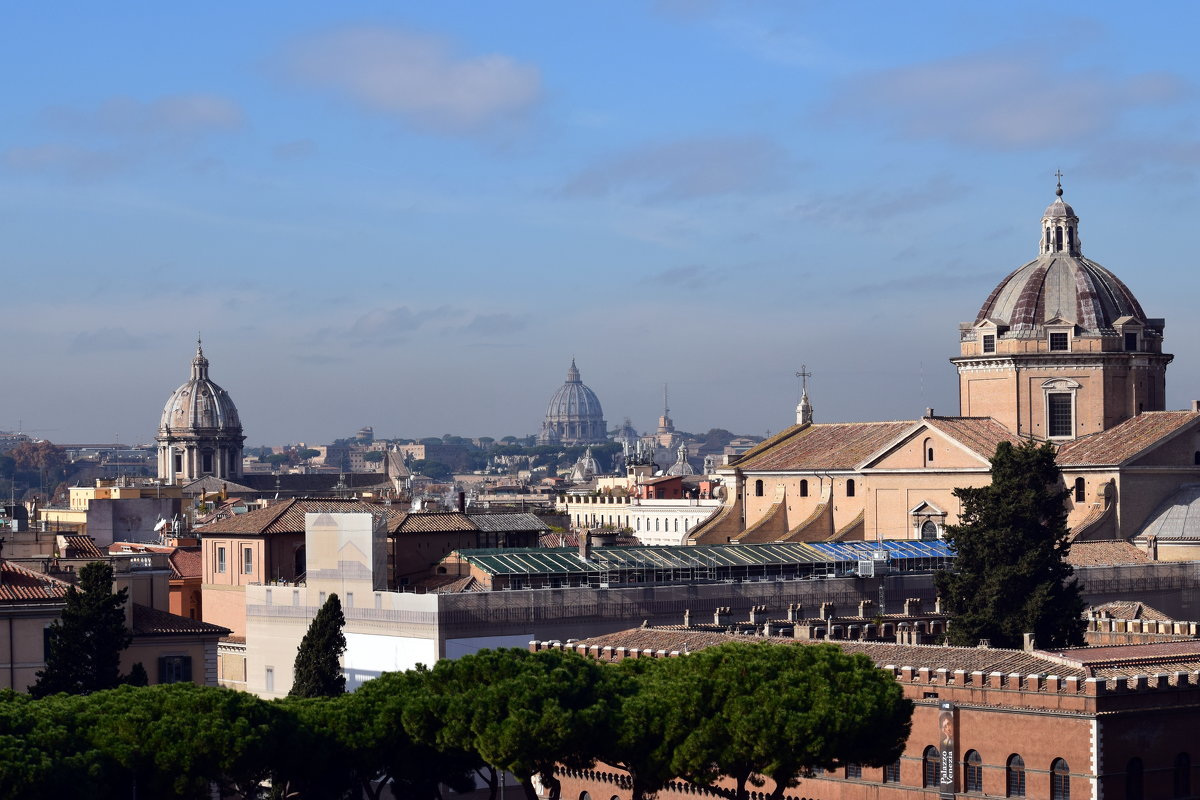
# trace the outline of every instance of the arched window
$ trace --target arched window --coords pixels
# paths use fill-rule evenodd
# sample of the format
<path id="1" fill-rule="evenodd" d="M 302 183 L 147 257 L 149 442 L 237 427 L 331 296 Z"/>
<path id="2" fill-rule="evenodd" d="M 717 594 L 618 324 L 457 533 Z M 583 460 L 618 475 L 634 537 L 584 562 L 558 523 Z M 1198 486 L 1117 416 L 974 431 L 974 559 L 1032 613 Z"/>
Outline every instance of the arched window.
<path id="1" fill-rule="evenodd" d="M 1183 798 L 1191 795 L 1190 782 L 1190 772 L 1191 770 L 1189 753 L 1181 752 L 1176 757 L 1174 763 L 1174 770 L 1173 783 L 1174 789 L 1173 796 L 1176 798 Z"/>
<path id="2" fill-rule="evenodd" d="M 764 496 L 764 481 L 760 479 L 755 481 L 755 496 L 760 497 Z"/>
<path id="3" fill-rule="evenodd" d="M 1006 797 L 1025 798 L 1025 766 L 1022 757 L 1014 753 L 1008 760 L 1006 767 Z"/>
<path id="4" fill-rule="evenodd" d="M 807 479 L 802 479 L 800 482 L 800 497 L 807 497 L 809 492 Z M 1197 452 L 1197 464 L 1200 464 L 1200 452 Z"/>
<path id="5" fill-rule="evenodd" d="M 964 762 L 964 788 L 966 792 L 982 792 L 982 760 L 980 754 L 975 750 L 970 750 L 966 755 Z"/>
<path id="6" fill-rule="evenodd" d="M 1141 759 L 1135 757 L 1128 762 L 1126 770 L 1126 781 L 1125 794 L 1126 800 L 1144 800 L 1143 783 L 1143 763 Z"/>
<path id="7" fill-rule="evenodd" d="M 1051 769 L 1051 800 L 1070 800 L 1069 766 L 1065 760 L 1061 758 L 1057 758 L 1052 762 Z"/>
<path id="8" fill-rule="evenodd" d="M 1077 477 L 1074 482 L 1074 502 L 1081 503 L 1085 501 L 1085 479 L 1082 477 Z"/>
<path id="9" fill-rule="evenodd" d="M 579 800 L 591 800 L 589 793 L 586 791 L 582 791 L 579 797 Z"/>
<path id="10" fill-rule="evenodd" d="M 931 438 L 926 438 L 923 443 L 923 448 L 925 455 L 925 465 L 927 466 L 934 461 L 934 451 Z"/>
<path id="11" fill-rule="evenodd" d="M 855 483 L 854 479 L 848 479 L 846 483 L 846 497 L 855 497 Z"/>
<path id="12" fill-rule="evenodd" d="M 936 524 L 931 520 L 927 520 L 922 523 L 920 531 L 921 537 L 924 540 L 932 540 L 938 538 L 938 529 Z"/>
<path id="13" fill-rule="evenodd" d="M 929 746 L 925 748 L 923 756 L 923 765 L 922 786 L 926 788 L 937 788 L 940 782 L 940 754 L 937 748 Z"/>
<path id="14" fill-rule="evenodd" d="M 883 783 L 899 783 L 901 774 L 900 767 L 900 759 L 884 766 L 883 773 Z"/>
<path id="15" fill-rule="evenodd" d="M 1063 248 L 1063 228 L 1060 226 L 1055 228 L 1055 248 L 1056 252 L 1061 252 Z"/>

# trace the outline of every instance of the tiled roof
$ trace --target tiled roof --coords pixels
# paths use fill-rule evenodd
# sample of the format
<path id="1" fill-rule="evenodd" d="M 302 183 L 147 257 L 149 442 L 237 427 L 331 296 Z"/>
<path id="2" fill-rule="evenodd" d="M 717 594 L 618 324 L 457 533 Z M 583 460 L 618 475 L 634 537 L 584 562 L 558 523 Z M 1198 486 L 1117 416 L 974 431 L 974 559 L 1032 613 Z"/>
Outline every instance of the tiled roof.
<path id="1" fill-rule="evenodd" d="M 132 631 L 137 636 L 160 635 L 182 635 L 212 636 L 217 637 L 229 635 L 230 630 L 221 626 L 181 616 L 140 604 L 134 603 L 133 608 Z"/>
<path id="2" fill-rule="evenodd" d="M 568 548 L 577 549 L 580 543 L 579 534 L 575 532 L 545 532 L 540 535 L 538 548 Z M 637 547 L 643 544 L 634 534 L 620 532 L 612 537 L 610 546 L 619 547 Z"/>
<path id="3" fill-rule="evenodd" d="M 1141 453 L 1152 445 L 1186 425 L 1200 420 L 1200 415 L 1189 411 L 1163 411 L 1159 412 L 1146 412 L 1131 418 L 1114 427 L 1102 432 L 1065 443 L 1058 449 L 1056 460 L 1060 466 L 1107 465 L 1119 465 Z"/>
<path id="4" fill-rule="evenodd" d="M 440 512 L 430 512 L 410 513 L 402 516 L 394 526 L 389 526 L 389 531 L 398 535 L 417 533 L 467 531 L 472 532 L 480 530 L 467 514 L 456 511 L 444 511 Z"/>
<path id="5" fill-rule="evenodd" d="M 747 471 L 824 469 L 831 470 L 853 469 L 884 446 L 914 426 L 912 421 L 824 424 L 795 426 L 753 449 L 736 462 L 736 466 Z"/>
<path id="6" fill-rule="evenodd" d="M 1145 522 L 1138 534 L 1139 537 L 1154 536 L 1162 540 L 1200 540 L 1200 484 L 1186 484 L 1181 486 L 1161 503 Z"/>
<path id="7" fill-rule="evenodd" d="M 929 645 L 903 645 L 881 642 L 830 641 L 847 653 L 864 653 L 878 666 L 888 666 L 956 670 L 1028 674 L 1054 674 L 1063 677 L 1086 677 L 1083 667 L 1074 667 L 1036 653 L 1007 649 Z M 577 645 L 620 647 L 681 652 L 692 651 L 732 641 L 756 642 L 771 641 L 804 645 L 818 642 L 780 637 L 770 638 L 687 629 L 636 628 L 611 634 L 580 640 Z"/>
<path id="8" fill-rule="evenodd" d="M 180 547 L 174 549 L 170 557 L 170 562 L 177 577 L 182 578 L 190 578 L 201 577 L 203 572 L 202 549 L 198 547 Z"/>
<path id="9" fill-rule="evenodd" d="M 1090 611 L 1096 613 L 1104 613 L 1114 619 L 1123 619 L 1127 620 L 1136 619 L 1156 621 L 1175 621 L 1172 617 L 1146 604 L 1135 601 L 1115 601 L 1091 607 Z"/>
<path id="10" fill-rule="evenodd" d="M 1124 564 L 1147 563 L 1152 561 L 1145 552 L 1126 540 L 1108 540 L 1104 541 L 1076 541 L 1071 544 L 1066 560 L 1070 564 L 1076 566 L 1097 566 Z"/>
<path id="11" fill-rule="evenodd" d="M 1022 440 L 994 419 L 986 417 L 931 417 L 924 420 L 931 426 L 967 447 L 985 459 L 991 459 L 998 445 L 1005 441 L 1015 444 L 1021 444 Z"/>
<path id="12" fill-rule="evenodd" d="M 0 561 L 0 601 L 17 602 L 54 602 L 62 600 L 70 584 L 42 573 L 36 572 L 6 561 Z"/>
<path id="13" fill-rule="evenodd" d="M 268 535 L 305 532 L 305 513 L 348 513 L 361 512 L 387 515 L 389 519 L 389 531 L 405 516 L 404 512 L 391 506 L 370 504 L 358 499 L 289 499 L 267 507 L 217 521 L 198 529 L 197 533 L 203 536 L 215 534 Z"/>
<path id="14" fill-rule="evenodd" d="M 550 531 L 550 526 L 543 521 L 534 514 L 526 512 L 525 513 L 485 514 L 469 514 L 470 521 L 480 530 L 488 532 L 531 531 L 543 532 Z"/>
<path id="15" fill-rule="evenodd" d="M 99 549 L 91 537 L 84 535 L 63 535 L 66 546 L 66 551 L 63 555 L 67 558 L 103 558 L 104 554 Z"/>

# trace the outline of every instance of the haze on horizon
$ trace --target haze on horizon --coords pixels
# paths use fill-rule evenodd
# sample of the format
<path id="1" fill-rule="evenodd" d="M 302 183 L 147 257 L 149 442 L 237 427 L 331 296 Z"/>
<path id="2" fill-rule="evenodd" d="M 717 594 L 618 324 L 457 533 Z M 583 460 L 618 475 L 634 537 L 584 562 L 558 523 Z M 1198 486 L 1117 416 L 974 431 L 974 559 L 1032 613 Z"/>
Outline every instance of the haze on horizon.
<path id="1" fill-rule="evenodd" d="M 803 362 L 818 421 L 917 418 L 926 406 L 956 414 L 957 323 L 972 318 L 993 285 L 1037 253 L 1038 222 L 1062 169 L 1067 200 L 1079 212 L 1084 253 L 1119 275 L 1151 316 L 1167 318 L 1168 408 L 1183 408 L 1200 395 L 1200 324 L 1192 310 L 1200 281 L 1190 257 L 1200 203 L 1200 71 L 1191 40 L 1200 9 L 1180 2 L 1153 13 L 1109 2 L 1068 9 L 1037 4 L 860 4 L 852 16 L 833 4 L 778 3 L 412 4 L 366 1 L 351 8 L 308 2 L 232 7 L 8 6 L 0 62 L 11 77 L 0 141 L 0 214 L 6 282 L 7 380 L 0 430 L 24 429 L 55 441 L 151 441 L 166 397 L 186 379 L 199 330 L 214 379 L 234 397 L 250 444 L 329 441 L 371 424 L 378 436 L 533 434 L 573 356 L 613 427 L 628 415 L 639 430 L 653 428 L 666 382 L 677 428 L 762 434 L 792 423 Z"/>

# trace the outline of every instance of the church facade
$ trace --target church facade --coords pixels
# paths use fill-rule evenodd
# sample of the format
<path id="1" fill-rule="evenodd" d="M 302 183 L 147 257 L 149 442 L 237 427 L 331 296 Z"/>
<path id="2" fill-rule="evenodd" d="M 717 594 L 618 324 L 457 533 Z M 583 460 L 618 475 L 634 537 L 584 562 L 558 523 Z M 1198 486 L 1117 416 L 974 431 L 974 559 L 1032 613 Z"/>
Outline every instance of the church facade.
<path id="1" fill-rule="evenodd" d="M 889 422 L 815 424 L 805 395 L 796 423 L 718 470 L 726 485 L 725 505 L 710 519 L 693 529 L 691 541 L 697 544 L 939 537 L 960 515 L 954 488 L 986 485 L 990 480 L 990 458 L 999 442 L 1048 441 L 1056 445 L 1069 497 L 1069 520 L 1075 542 L 1136 542 L 1159 558 L 1174 547 L 1167 532 L 1148 540 L 1147 530 L 1175 531 L 1163 515 L 1178 514 L 1179 493 L 1192 489 L 1196 527 L 1200 530 L 1200 410 L 1165 411 L 1165 373 L 1172 356 L 1163 352 L 1164 319 L 1147 317 L 1133 293 L 1110 271 L 1083 255 L 1077 214 L 1062 200 L 1062 187 L 1041 218 L 1038 257 L 1008 274 L 984 301 L 974 321 L 959 325 L 959 353 L 951 359 L 959 374 L 960 416 L 937 416 L 931 408 L 921 419 Z M 1191 551 L 1181 546 L 1173 550 L 1183 558 Z"/>

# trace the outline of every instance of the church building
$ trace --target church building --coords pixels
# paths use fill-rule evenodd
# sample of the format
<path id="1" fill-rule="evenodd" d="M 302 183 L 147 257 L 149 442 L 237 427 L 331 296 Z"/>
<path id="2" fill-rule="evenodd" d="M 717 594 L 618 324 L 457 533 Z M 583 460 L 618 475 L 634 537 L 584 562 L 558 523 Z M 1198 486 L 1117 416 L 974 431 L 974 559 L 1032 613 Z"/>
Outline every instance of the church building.
<path id="1" fill-rule="evenodd" d="M 694 544 L 934 538 L 959 519 L 960 507 L 953 489 L 990 482 L 990 458 L 999 442 L 1048 441 L 1055 444 L 1069 495 L 1069 524 L 1079 552 L 1090 542 L 1137 543 L 1155 558 L 1191 558 L 1200 548 L 1200 410 L 1165 411 L 1165 375 L 1172 356 L 1163 352 L 1164 319 L 1148 317 L 1129 288 L 1109 270 L 1083 255 L 1078 214 L 1063 200 L 1060 182 L 1055 199 L 1041 216 L 1037 257 L 1008 274 L 985 299 L 973 321 L 959 325 L 959 354 L 950 359 L 959 374 L 960 416 L 938 416 L 930 408 L 920 420 L 816 424 L 806 390 L 793 425 L 718 469 L 727 489 L 724 506 L 691 532 Z M 1195 506 L 1190 526 L 1177 520 Z"/>
<path id="2" fill-rule="evenodd" d="M 172 393 L 164 407 L 156 440 L 158 444 L 158 478 L 169 484 L 182 484 L 207 476 L 238 481 L 242 475 L 242 451 L 245 438 L 236 407 L 226 390 L 214 383 L 208 376 L 209 364 L 198 339 L 196 353 L 191 365 L 191 377 Z"/>

